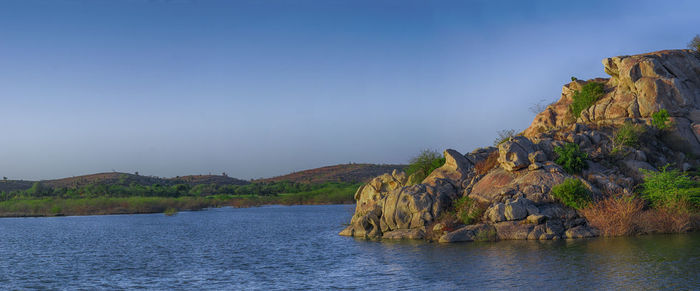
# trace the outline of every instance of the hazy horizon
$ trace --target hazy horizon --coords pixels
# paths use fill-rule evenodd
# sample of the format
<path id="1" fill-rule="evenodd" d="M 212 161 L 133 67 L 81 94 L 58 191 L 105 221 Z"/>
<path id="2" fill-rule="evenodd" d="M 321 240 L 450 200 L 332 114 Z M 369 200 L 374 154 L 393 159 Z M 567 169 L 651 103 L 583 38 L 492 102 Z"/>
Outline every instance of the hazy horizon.
<path id="1" fill-rule="evenodd" d="M 278 176 L 295 171 L 349 162 L 394 164 L 403 163 L 422 149 L 455 149 L 463 153 L 491 144 L 499 129 L 525 130 L 535 115 L 527 109 L 542 100 L 555 101 L 572 75 L 582 79 L 604 77 L 602 58 L 667 49 L 682 49 L 700 30 L 700 2 L 680 1 L 664 5 L 649 1 L 536 2 L 504 1 L 308 1 L 0 1 L 0 119 L 5 126 L 0 154 L 0 176 L 26 180 L 49 179 L 112 171 L 167 177 L 226 172 L 229 176 L 244 179 Z"/>

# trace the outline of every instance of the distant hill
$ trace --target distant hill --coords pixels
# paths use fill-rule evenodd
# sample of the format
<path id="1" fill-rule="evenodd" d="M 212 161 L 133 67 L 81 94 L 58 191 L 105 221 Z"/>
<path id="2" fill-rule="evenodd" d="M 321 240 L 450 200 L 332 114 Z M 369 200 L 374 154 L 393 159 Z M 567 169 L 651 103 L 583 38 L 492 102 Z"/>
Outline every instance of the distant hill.
<path id="1" fill-rule="evenodd" d="M 365 182 L 372 178 L 385 173 L 390 173 L 395 169 L 402 170 L 408 165 L 389 165 L 367 164 L 341 164 L 339 165 L 329 166 L 301 171 L 292 173 L 286 175 L 269 178 L 255 180 L 252 182 L 268 182 L 287 181 L 305 183 L 344 182 L 349 182 L 353 183 L 360 182 Z"/>
<path id="2" fill-rule="evenodd" d="M 147 185 L 159 184 L 163 185 L 188 184 L 192 186 L 202 184 L 233 185 L 245 185 L 251 182 L 222 175 L 193 175 L 164 178 L 152 176 L 147 176 L 116 172 L 106 172 L 65 178 L 39 181 L 44 185 L 54 188 L 72 188 L 81 187 L 92 184 L 117 184 L 128 185 L 132 184 Z M 365 182 L 374 177 L 386 173 L 391 173 L 394 169 L 403 170 L 407 165 L 348 164 L 342 164 L 301 171 L 281 176 L 256 180 L 252 182 L 266 182 L 287 181 L 305 183 L 344 182 L 354 183 Z M 0 191 L 24 190 L 29 188 L 37 181 L 17 180 L 2 180 L 0 184 Z"/>
<path id="3" fill-rule="evenodd" d="M 44 185 L 54 188 L 73 188 L 85 186 L 91 184 L 116 184 L 129 185 L 133 183 L 141 185 L 149 185 L 158 184 L 163 185 L 186 184 L 192 185 L 205 184 L 232 185 L 243 185 L 251 183 L 244 180 L 218 175 L 193 175 L 170 178 L 165 178 L 150 176 L 145 176 L 126 173 L 114 172 L 108 172 L 56 179 L 39 181 Z M 5 181 L 0 181 L 0 191 L 4 191 L 21 190 L 30 188 L 36 181 L 14 180 L 9 180 Z"/>

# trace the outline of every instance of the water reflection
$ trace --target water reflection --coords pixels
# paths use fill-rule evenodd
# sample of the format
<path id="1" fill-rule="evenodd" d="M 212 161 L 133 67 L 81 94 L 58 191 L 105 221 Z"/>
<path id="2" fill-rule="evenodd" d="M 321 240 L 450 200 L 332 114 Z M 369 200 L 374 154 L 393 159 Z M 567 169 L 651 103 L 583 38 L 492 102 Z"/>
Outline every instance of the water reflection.
<path id="1" fill-rule="evenodd" d="M 513 241 L 443 244 L 408 241 L 365 241 L 336 235 L 352 214 L 352 206 L 278 206 L 243 209 L 216 209 L 198 212 L 182 212 L 173 218 L 162 215 L 134 215 L 46 218 L 0 219 L 0 251 L 5 255 L 0 262 L 0 284 L 4 289 L 220 289 L 417 289 L 438 290 L 463 289 L 698 289 L 700 263 L 700 234 L 650 236 L 625 238 L 555 241 Z"/>

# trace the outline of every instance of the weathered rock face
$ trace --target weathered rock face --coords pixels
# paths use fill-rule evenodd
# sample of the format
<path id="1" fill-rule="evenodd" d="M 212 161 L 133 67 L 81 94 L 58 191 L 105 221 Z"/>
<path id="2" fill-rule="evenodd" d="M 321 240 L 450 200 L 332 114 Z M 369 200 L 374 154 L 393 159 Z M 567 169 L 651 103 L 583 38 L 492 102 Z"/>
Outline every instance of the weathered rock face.
<path id="1" fill-rule="evenodd" d="M 444 154 L 446 159 L 445 165 L 437 169 L 425 179 L 425 183 L 416 185 L 407 185 L 408 179 L 405 174 L 394 171 L 391 175 L 386 174 L 378 177 L 359 188 L 355 196 L 357 203 L 355 213 L 349 226 L 339 234 L 343 235 L 370 238 L 377 238 L 385 236 L 391 239 L 405 238 L 423 236 L 427 224 L 431 222 L 445 210 L 459 194 L 458 187 L 471 169 L 472 165 L 464 156 L 453 150 L 446 150 Z M 416 232 L 417 228 L 423 232 Z"/>
<path id="2" fill-rule="evenodd" d="M 441 242 L 451 242 L 504 239 L 542 240 L 590 237 L 600 235 L 577 210 L 565 206 L 551 195 L 552 188 L 570 178 L 578 179 L 590 190 L 594 199 L 603 195 L 629 195 L 643 179 L 644 170 L 652 171 L 668 163 L 684 170 L 700 168 L 700 161 L 682 152 L 700 154 L 700 55 L 683 50 L 611 58 L 604 60 L 605 71 L 611 75 L 611 79 L 577 80 L 564 86 L 561 99 L 536 116 L 532 124 L 522 135 L 511 138 L 496 147 L 481 148 L 465 155 L 453 150 L 445 150 L 445 164 L 428 175 L 420 184 L 410 186 L 405 174 L 396 172 L 379 176 L 360 188 L 355 195 L 357 202 L 356 211 L 349 226 L 340 234 L 368 238 L 403 239 L 437 239 Z M 650 123 L 651 115 L 661 109 L 669 110 L 673 127 L 664 133 L 658 131 L 644 138 L 644 142 L 635 148 L 615 144 L 616 125 L 629 121 L 639 124 Z M 573 94 L 588 82 L 605 83 L 605 95 L 575 120 L 569 110 Z M 586 170 L 574 175 L 567 173 L 554 161 L 558 158 L 555 149 L 567 143 L 576 143 L 588 157 Z M 471 199 L 470 212 L 476 204 L 484 214 L 474 225 L 464 225 L 447 215 L 436 221 L 446 210 L 455 211 L 452 207 L 457 199 L 465 196 Z"/>
<path id="3" fill-rule="evenodd" d="M 627 120 L 637 120 L 649 123 L 652 114 L 662 109 L 668 110 L 674 122 L 670 134 L 682 142 L 677 150 L 690 150 L 696 154 L 700 154 L 700 58 L 698 54 L 689 50 L 669 50 L 637 55 L 607 58 L 603 61 L 605 72 L 610 75 L 610 79 L 597 79 L 592 81 L 606 83 L 606 94 L 592 106 L 581 113 L 578 122 L 587 122 L 613 124 L 620 124 Z M 548 129 L 567 126 L 575 122 L 568 109 L 574 91 L 579 89 L 585 82 L 576 81 L 564 86 L 561 99 L 536 116 L 530 127 L 524 132 L 525 136 L 531 137 Z"/>
<path id="4" fill-rule="evenodd" d="M 382 210 L 384 201 L 389 193 L 404 186 L 407 181 L 405 174 L 401 172 L 394 171 L 391 175 L 386 174 L 376 177 L 369 182 L 358 189 L 354 197 L 356 201 L 356 205 L 355 214 L 352 219 L 350 225 L 340 233 L 341 235 L 361 237 L 377 237 L 382 235 L 380 227 L 380 217 L 382 217 Z"/>
<path id="5" fill-rule="evenodd" d="M 548 162 L 539 169 L 535 170 L 528 170 L 521 173 L 515 173 L 502 169 L 498 169 L 491 172 L 475 183 L 468 195 L 473 199 L 485 203 L 504 202 L 508 199 L 514 199 L 520 197 L 524 197 L 537 203 L 554 202 L 553 198 L 548 194 L 552 187 L 561 183 L 569 176 L 558 165 Z"/>

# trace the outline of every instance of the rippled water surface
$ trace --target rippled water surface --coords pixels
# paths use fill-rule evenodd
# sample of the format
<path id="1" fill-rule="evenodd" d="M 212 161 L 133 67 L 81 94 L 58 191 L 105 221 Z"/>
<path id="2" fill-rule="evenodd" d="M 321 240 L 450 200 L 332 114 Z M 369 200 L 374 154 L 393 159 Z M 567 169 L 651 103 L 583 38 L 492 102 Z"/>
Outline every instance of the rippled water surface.
<path id="1" fill-rule="evenodd" d="M 0 289 L 110 289 L 133 288 L 162 289 L 323 289 L 337 288 L 356 289 L 421 289 L 434 290 L 476 288 L 496 289 L 509 288 L 534 289 L 700 289 L 700 234 L 646 236 L 633 238 L 597 239 L 548 242 L 526 241 L 505 241 L 493 243 L 470 243 L 446 245 L 416 242 L 381 242 L 357 240 L 336 235 L 352 215 L 353 206 L 336 205 L 332 206 L 275 206 L 241 209 L 225 208 L 194 212 L 183 212 L 170 218 L 159 214 L 41 218 L 0 218 Z"/>

